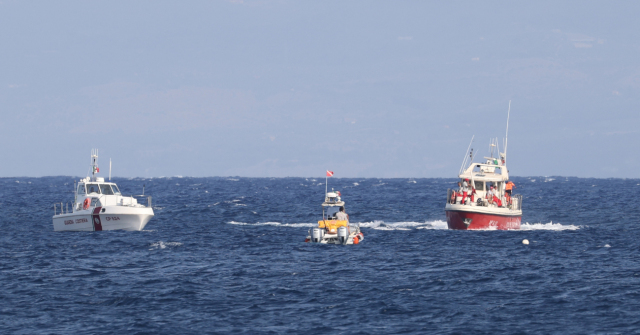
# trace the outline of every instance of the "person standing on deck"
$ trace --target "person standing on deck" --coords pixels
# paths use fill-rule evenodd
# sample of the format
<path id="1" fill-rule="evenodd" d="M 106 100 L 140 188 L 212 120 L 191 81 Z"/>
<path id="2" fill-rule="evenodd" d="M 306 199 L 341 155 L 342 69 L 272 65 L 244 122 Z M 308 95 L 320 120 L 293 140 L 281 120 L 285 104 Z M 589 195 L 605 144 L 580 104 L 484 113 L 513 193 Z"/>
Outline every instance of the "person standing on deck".
<path id="1" fill-rule="evenodd" d="M 463 204 L 464 206 L 466 198 L 469 192 L 469 183 L 468 185 L 469 179 L 464 179 L 464 182 L 463 180 L 461 190 L 462 192 L 462 199 L 461 204 Z M 474 202 L 474 196 L 473 192 L 471 192 L 469 197 L 470 197 L 471 202 Z"/>
<path id="2" fill-rule="evenodd" d="M 347 223 L 349 219 L 349 215 L 345 213 L 345 211 L 344 206 L 341 206 L 338 213 L 336 215 L 337 220 L 342 221 L 347 221 Z"/>
<path id="3" fill-rule="evenodd" d="M 511 201 L 512 189 L 517 187 L 515 185 L 511 180 L 510 182 L 509 179 L 505 185 L 505 194 L 507 199 L 507 203 L 511 205 Z"/>

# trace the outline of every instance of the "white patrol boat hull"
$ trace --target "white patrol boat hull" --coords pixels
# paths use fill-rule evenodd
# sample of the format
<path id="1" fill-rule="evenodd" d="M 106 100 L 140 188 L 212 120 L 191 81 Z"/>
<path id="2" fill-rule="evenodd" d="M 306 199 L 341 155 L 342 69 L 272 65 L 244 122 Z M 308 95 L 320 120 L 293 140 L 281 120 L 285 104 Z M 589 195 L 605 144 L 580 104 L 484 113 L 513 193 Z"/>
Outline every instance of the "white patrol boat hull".
<path id="1" fill-rule="evenodd" d="M 115 230 L 138 231 L 142 230 L 154 215 L 152 208 L 145 207 L 107 206 L 103 207 L 93 207 L 86 210 L 81 210 L 71 213 L 61 214 L 53 216 L 53 221 L 54 231 L 92 231 Z"/>

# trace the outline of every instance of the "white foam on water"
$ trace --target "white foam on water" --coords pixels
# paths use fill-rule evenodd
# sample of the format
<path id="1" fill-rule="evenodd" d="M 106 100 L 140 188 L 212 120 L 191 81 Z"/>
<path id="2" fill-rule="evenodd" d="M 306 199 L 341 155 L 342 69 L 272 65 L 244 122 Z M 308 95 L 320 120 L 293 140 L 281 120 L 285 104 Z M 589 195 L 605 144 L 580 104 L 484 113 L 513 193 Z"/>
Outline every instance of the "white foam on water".
<path id="1" fill-rule="evenodd" d="M 550 222 L 548 223 L 525 223 L 521 224 L 520 230 L 553 230 L 557 231 L 570 230 L 577 230 L 581 228 L 580 226 L 570 225 L 564 225 L 557 223 Z"/>
<path id="2" fill-rule="evenodd" d="M 448 230 L 447 222 L 443 220 L 439 220 L 420 222 L 387 222 L 380 220 L 375 220 L 370 222 L 351 222 L 352 225 L 358 225 L 362 228 L 389 231 L 409 231 L 415 229 L 440 230 Z M 564 225 L 557 223 L 550 222 L 548 223 L 523 223 L 520 230 L 526 231 L 539 230 L 551 230 L 555 231 L 572 230 L 576 230 L 581 228 L 580 226 L 570 225 Z M 303 227 L 315 227 L 318 223 L 292 223 L 270 222 L 263 222 L 251 223 L 231 221 L 227 224 L 253 226 L 295 227 L 296 228 Z M 490 227 L 486 229 L 474 229 L 474 231 L 490 231 L 497 230 L 497 227 Z"/>
<path id="3" fill-rule="evenodd" d="M 355 186 L 359 186 L 359 183 L 355 182 L 352 184 Z M 640 185 L 639 183 L 638 185 Z"/>
<path id="4" fill-rule="evenodd" d="M 416 228 L 419 229 L 435 229 L 439 230 L 444 229 L 444 230 L 448 229 L 448 226 L 446 221 L 440 220 L 434 220 L 436 221 L 432 221 L 426 222 L 427 225 L 419 227 Z"/>
<path id="5" fill-rule="evenodd" d="M 370 222 L 351 222 L 352 225 L 358 225 L 362 228 L 391 231 L 408 231 L 414 229 L 426 229 L 435 230 L 448 229 L 446 221 L 439 220 L 423 222 L 386 222 L 378 220 Z M 231 221 L 227 224 L 253 226 L 264 226 L 287 227 L 313 227 L 317 226 L 317 223 L 291 223 L 269 222 L 263 222 L 251 223 Z"/>
<path id="6" fill-rule="evenodd" d="M 175 247 L 183 245 L 182 243 L 178 242 L 169 242 L 157 241 L 159 242 L 152 243 L 149 250 L 160 249 L 164 249 L 168 247 Z"/>
<path id="7" fill-rule="evenodd" d="M 445 221 L 438 220 L 434 221 L 422 222 L 387 222 L 376 220 L 374 222 L 369 222 L 359 223 L 360 227 L 373 229 L 378 230 L 401 230 L 424 229 L 447 229 L 447 225 Z"/>
<path id="8" fill-rule="evenodd" d="M 250 223 L 231 221 L 226 223 L 236 225 L 257 226 L 271 226 L 292 227 L 313 227 L 317 225 L 317 223 L 290 223 L 270 222 L 266 222 Z"/>

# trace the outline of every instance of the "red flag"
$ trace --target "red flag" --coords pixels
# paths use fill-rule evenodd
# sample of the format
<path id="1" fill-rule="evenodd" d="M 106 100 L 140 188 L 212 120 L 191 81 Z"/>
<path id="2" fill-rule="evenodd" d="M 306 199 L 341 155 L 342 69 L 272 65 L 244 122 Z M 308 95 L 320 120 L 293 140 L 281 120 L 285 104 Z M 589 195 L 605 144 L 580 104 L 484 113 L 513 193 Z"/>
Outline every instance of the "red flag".
<path id="1" fill-rule="evenodd" d="M 326 172 L 326 176 L 328 177 L 332 177 L 334 173 L 335 172 L 327 170 Z"/>

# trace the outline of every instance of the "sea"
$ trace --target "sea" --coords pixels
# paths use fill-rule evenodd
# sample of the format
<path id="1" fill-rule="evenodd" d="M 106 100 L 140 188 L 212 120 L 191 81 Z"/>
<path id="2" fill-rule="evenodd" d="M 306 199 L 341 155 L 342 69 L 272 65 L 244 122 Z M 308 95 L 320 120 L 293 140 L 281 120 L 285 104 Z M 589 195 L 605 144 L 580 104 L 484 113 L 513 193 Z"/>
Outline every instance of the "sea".
<path id="1" fill-rule="evenodd" d="M 190 177 L 114 179 L 124 194 L 150 194 L 155 215 L 143 231 L 53 232 L 53 203 L 72 202 L 75 177 L 0 178 L 0 334 L 621 334 L 640 333 L 640 209 L 636 196 L 640 194 L 640 179 L 590 179 L 570 177 L 514 177 L 515 194 L 523 194 L 522 228 L 517 231 L 448 231 L 444 211 L 447 189 L 456 187 L 456 179 L 412 178 L 385 179 L 369 178 L 328 178 L 328 189 L 340 190 L 352 223 L 360 224 L 365 239 L 358 245 L 323 245 L 304 242 L 310 228 L 321 218 L 326 178 L 296 178 Z"/>

